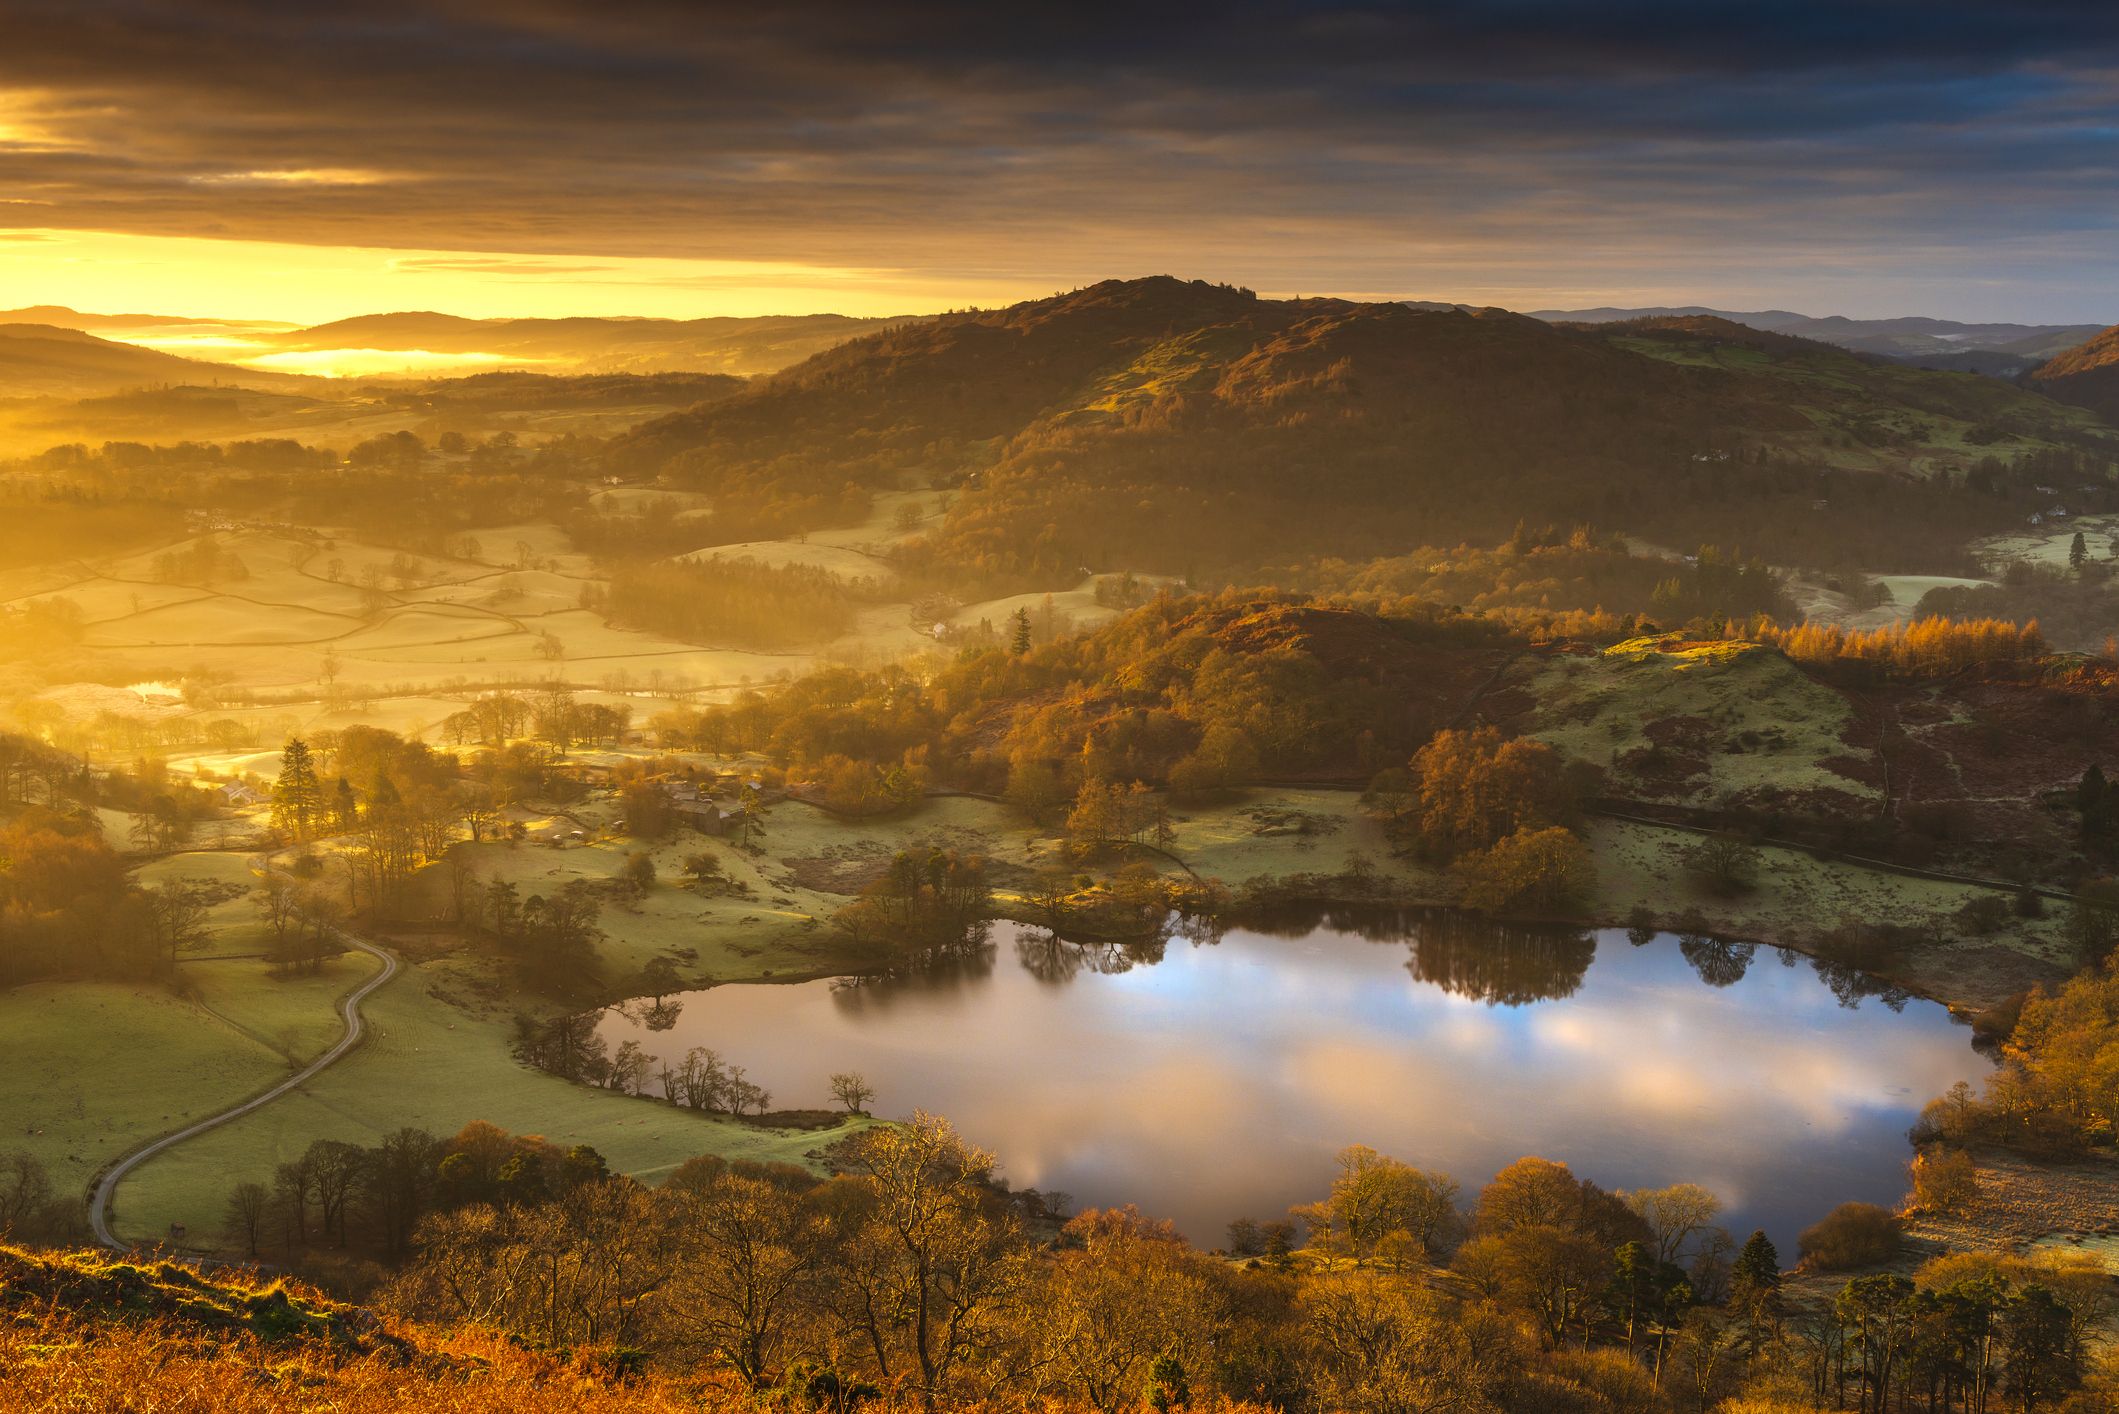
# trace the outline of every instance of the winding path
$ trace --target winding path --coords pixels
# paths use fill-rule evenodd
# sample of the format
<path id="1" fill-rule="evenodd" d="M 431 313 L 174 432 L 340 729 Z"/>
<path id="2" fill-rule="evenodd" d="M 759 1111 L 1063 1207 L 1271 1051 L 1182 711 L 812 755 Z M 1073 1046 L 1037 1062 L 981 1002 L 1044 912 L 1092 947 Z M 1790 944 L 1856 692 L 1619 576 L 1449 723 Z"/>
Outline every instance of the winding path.
<path id="1" fill-rule="evenodd" d="M 104 1246 L 121 1252 L 129 1248 L 112 1233 L 108 1220 L 111 1200 L 119 1183 L 139 1165 L 176 1145 L 257 1110 L 309 1082 L 353 1050 L 364 1036 L 364 1022 L 359 1008 L 365 999 L 396 976 L 400 965 L 397 958 L 386 950 L 348 934 L 341 935 L 348 944 L 381 960 L 382 969 L 343 997 L 337 1006 L 345 1026 L 344 1034 L 331 1048 L 294 1075 L 251 1098 L 129 1152 L 106 1170 L 97 1182 L 90 1199 L 89 1214 L 94 1236 Z"/>

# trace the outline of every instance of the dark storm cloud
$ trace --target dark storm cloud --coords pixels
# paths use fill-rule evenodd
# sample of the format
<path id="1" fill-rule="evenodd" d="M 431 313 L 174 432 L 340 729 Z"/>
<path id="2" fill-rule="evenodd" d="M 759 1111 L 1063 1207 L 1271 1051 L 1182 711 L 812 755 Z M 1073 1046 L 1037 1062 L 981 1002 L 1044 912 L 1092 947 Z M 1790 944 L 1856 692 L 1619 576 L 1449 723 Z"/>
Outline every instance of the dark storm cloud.
<path id="1" fill-rule="evenodd" d="M 0 208 L 13 223 L 481 251 L 770 259 L 1060 277 L 1162 266 L 1251 274 L 1262 283 L 1399 288 L 1479 261 L 1504 271 L 1537 254 L 1623 271 L 1730 255 L 1857 272 L 1887 248 L 1904 261 L 2002 270 L 2070 251 L 2076 277 L 2110 278 L 2112 256 L 2095 253 L 2119 220 L 2119 8 L 2107 3 L 1502 3 L 1406 6 L 556 3 L 272 4 L 0 0 Z"/>

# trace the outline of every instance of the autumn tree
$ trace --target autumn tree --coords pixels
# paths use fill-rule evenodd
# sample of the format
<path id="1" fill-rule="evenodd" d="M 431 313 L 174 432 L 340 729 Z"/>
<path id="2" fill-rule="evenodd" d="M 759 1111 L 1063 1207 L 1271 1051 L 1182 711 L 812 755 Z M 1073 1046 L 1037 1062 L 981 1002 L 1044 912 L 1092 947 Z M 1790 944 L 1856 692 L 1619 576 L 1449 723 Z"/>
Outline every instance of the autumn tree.
<path id="1" fill-rule="evenodd" d="M 1294 1211 L 1309 1229 L 1309 1246 L 1321 1253 L 1360 1261 L 1380 1260 L 1395 1266 L 1433 1261 L 1443 1253 L 1457 1225 L 1457 1184 L 1446 1174 L 1426 1172 L 1380 1154 L 1364 1145 L 1341 1150 L 1329 1197 Z"/>
<path id="2" fill-rule="evenodd" d="M 908 1123 L 870 1129 L 854 1140 L 847 1154 L 848 1170 L 864 1179 L 868 1192 L 849 1218 L 856 1226 L 841 1245 L 836 1300 L 846 1325 L 863 1341 L 886 1379 L 902 1374 L 929 1400 L 980 1346 L 995 1337 L 1002 1317 L 1019 1297 L 1022 1284 L 1018 1219 L 997 1204 L 991 1183 L 994 1157 L 964 1141 L 946 1120 L 918 1112 Z"/>
<path id="3" fill-rule="evenodd" d="M 1454 867 L 1465 906 L 1487 912 L 1535 911 L 1561 912 L 1579 903 L 1595 890 L 1595 864 L 1587 844 L 1568 828 L 1553 826 L 1539 829 L 1522 828 L 1486 849 L 1463 855 Z"/>
<path id="4" fill-rule="evenodd" d="M 1393 815 L 1392 824 L 1412 837 L 1422 853 L 1444 861 L 1490 847 L 1510 835 L 1571 824 L 1577 811 L 1577 778 L 1553 748 L 1525 738 L 1505 739 L 1493 727 L 1441 731 L 1413 757 L 1409 797 Z"/>

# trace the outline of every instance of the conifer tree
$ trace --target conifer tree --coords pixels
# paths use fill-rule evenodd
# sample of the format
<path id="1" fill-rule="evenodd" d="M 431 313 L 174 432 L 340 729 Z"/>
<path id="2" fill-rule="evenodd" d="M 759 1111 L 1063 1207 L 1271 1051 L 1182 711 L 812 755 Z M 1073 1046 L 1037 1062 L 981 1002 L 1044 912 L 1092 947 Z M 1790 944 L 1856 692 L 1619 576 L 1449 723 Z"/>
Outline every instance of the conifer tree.
<path id="1" fill-rule="evenodd" d="M 275 828 L 297 840 L 308 839 L 319 821 L 322 798 L 310 751 L 303 739 L 291 737 L 283 749 L 280 772 L 272 794 L 272 817 Z"/>

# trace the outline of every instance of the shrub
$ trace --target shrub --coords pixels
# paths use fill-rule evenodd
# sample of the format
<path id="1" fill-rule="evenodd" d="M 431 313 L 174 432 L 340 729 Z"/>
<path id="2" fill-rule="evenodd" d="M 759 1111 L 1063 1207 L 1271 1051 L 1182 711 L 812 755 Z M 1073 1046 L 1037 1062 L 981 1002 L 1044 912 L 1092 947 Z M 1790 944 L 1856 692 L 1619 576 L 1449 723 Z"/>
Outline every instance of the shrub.
<path id="1" fill-rule="evenodd" d="M 1915 1206 L 1922 1210 L 1957 1216 L 1968 1213 L 1977 1205 L 1978 1189 L 1975 1164 L 1965 1151 L 1934 1147 L 1916 1154 L 1909 1167 Z"/>
<path id="2" fill-rule="evenodd" d="M 1705 888 L 1718 896 L 1729 897 L 1749 891 L 1755 884 L 1760 863 L 1760 854 L 1757 848 L 1741 838 L 1730 834 L 1717 834 L 1703 840 L 1686 851 L 1684 856 L 1687 869 Z"/>
<path id="3" fill-rule="evenodd" d="M 1903 1236 L 1902 1222 L 1892 1212 L 1874 1204 L 1851 1202 L 1843 1204 L 1799 1235 L 1799 1249 L 1803 1263 L 1820 1270 L 1840 1270 L 1881 1264 L 1896 1253 Z"/>
<path id="4" fill-rule="evenodd" d="M 2010 914 L 2009 902 L 1997 894 L 1982 894 L 1966 902 L 1959 911 L 1958 917 L 1966 931 L 1976 936 L 1987 936 L 1996 932 L 2006 924 Z"/>

